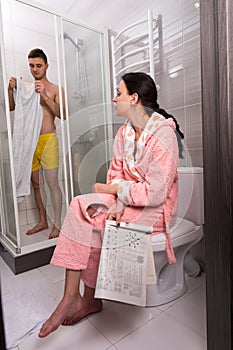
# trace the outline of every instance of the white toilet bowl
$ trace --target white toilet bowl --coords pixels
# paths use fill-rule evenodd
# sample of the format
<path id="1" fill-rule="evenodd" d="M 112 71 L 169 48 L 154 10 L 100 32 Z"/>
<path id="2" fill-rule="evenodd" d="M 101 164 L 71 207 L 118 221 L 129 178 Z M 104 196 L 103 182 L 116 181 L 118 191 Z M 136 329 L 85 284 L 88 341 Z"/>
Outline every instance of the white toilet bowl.
<path id="1" fill-rule="evenodd" d="M 147 306 L 155 306 L 167 303 L 179 297 L 186 292 L 187 288 L 185 281 L 184 264 L 184 259 L 186 254 L 194 244 L 196 244 L 203 236 L 204 213 L 203 192 L 203 169 L 196 167 L 184 167 L 178 168 L 179 178 L 178 207 L 176 220 L 174 225 L 170 230 L 172 243 L 176 258 L 176 264 L 168 264 L 166 249 L 166 235 L 163 233 L 152 236 L 152 243 L 154 258 L 155 268 L 157 276 L 157 284 L 147 286 Z"/>

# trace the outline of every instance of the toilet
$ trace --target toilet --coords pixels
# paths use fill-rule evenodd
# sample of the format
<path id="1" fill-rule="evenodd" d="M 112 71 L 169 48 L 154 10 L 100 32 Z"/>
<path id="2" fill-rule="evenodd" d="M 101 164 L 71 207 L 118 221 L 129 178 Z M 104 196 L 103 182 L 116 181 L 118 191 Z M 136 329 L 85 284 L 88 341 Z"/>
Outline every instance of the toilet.
<path id="1" fill-rule="evenodd" d="M 157 280 L 156 284 L 147 285 L 147 306 L 155 306 L 164 304 L 172 301 L 176 299 L 186 292 L 187 288 L 185 280 L 184 262 L 185 256 L 192 246 L 196 244 L 203 236 L 204 212 L 203 172 L 203 169 L 199 167 L 178 167 L 179 178 L 178 182 L 179 186 L 178 195 L 177 217 L 175 223 L 170 230 L 172 243 L 176 258 L 176 264 L 168 264 L 167 254 L 165 249 L 166 243 L 166 237 L 164 233 L 158 234 L 152 236 L 152 243 L 155 268 L 157 276 Z"/>

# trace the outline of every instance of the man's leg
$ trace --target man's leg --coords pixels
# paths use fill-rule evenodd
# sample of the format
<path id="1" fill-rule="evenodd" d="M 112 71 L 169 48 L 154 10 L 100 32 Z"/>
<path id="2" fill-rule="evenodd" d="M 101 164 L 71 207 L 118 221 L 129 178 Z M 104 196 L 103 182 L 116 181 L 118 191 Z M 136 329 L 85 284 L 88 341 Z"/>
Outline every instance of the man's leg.
<path id="1" fill-rule="evenodd" d="M 48 228 L 48 225 L 46 212 L 45 207 L 43 203 L 43 199 L 45 203 L 46 197 L 43 185 L 43 178 L 40 170 L 35 170 L 37 171 L 32 172 L 31 178 L 34 191 L 34 195 L 37 207 L 39 214 L 39 223 L 34 227 L 26 232 L 27 235 L 31 235 L 40 231 Z"/>
<path id="2" fill-rule="evenodd" d="M 50 234 L 49 239 L 51 239 L 59 236 L 60 231 L 61 227 L 61 222 L 62 202 L 62 195 L 60 187 L 58 181 L 58 168 L 54 168 L 56 169 L 48 169 L 44 170 L 46 181 L 48 185 L 50 192 L 51 200 L 54 212 L 54 222 L 52 230 Z"/>

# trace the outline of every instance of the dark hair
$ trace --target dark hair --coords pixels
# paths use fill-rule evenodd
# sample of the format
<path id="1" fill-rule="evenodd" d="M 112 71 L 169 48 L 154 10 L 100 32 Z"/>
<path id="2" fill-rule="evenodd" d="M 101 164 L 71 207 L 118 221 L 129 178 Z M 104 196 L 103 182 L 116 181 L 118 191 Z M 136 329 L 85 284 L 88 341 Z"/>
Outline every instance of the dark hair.
<path id="1" fill-rule="evenodd" d="M 182 152 L 183 146 L 181 141 L 184 137 L 184 135 L 180 129 L 180 127 L 177 121 L 174 116 L 168 113 L 163 109 L 161 109 L 157 101 L 158 95 L 156 85 L 154 81 L 148 74 L 141 72 L 133 72 L 125 74 L 121 77 L 125 84 L 129 94 L 137 93 L 140 100 L 147 113 L 151 116 L 154 111 L 162 115 L 167 119 L 172 118 L 175 123 L 176 127 L 176 133 L 179 149 L 179 158 L 183 158 Z"/>
<path id="2" fill-rule="evenodd" d="M 44 51 L 38 48 L 34 48 L 36 49 L 32 49 L 29 53 L 28 55 L 28 59 L 31 58 L 38 58 L 38 57 L 42 59 L 44 59 L 42 60 L 46 63 L 44 64 L 47 64 L 47 57 L 45 53 L 43 52 Z"/>

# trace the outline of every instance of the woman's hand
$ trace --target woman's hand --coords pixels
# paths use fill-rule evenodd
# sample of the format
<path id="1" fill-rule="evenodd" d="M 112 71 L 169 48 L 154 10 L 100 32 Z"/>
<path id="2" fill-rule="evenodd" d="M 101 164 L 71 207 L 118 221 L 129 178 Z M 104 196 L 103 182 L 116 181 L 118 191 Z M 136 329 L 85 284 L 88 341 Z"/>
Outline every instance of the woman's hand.
<path id="1" fill-rule="evenodd" d="M 100 183 L 97 183 L 93 185 L 92 190 L 95 193 L 105 193 L 115 195 L 117 195 L 117 189 L 118 185 L 117 184 L 113 185 L 109 185 Z"/>
<path id="2" fill-rule="evenodd" d="M 119 199 L 118 197 L 116 201 L 116 202 L 109 210 L 107 218 L 109 220 L 116 220 L 117 227 L 118 226 L 120 225 L 121 217 L 123 214 L 125 206 Z"/>

